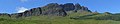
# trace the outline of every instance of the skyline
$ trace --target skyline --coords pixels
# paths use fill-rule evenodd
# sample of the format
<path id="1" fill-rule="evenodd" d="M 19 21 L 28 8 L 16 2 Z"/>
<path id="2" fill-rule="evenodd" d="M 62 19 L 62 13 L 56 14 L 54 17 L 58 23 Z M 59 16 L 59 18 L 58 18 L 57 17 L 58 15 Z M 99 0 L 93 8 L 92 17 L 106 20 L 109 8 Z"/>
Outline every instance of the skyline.
<path id="1" fill-rule="evenodd" d="M 91 12 L 97 11 L 101 13 L 105 12 L 116 13 L 120 13 L 120 9 L 119 11 L 120 7 L 119 8 L 120 4 L 119 6 L 120 3 L 119 2 L 120 0 L 0 0 L 0 10 L 1 8 L 0 13 L 11 13 L 9 14 L 14 13 L 24 12 L 26 10 L 33 9 L 31 8 L 41 7 L 46 5 L 50 3 L 56 3 L 61 4 L 70 3 L 74 3 L 74 4 L 78 3 L 83 6 L 85 6 L 89 8 L 89 10 L 93 11 Z"/>

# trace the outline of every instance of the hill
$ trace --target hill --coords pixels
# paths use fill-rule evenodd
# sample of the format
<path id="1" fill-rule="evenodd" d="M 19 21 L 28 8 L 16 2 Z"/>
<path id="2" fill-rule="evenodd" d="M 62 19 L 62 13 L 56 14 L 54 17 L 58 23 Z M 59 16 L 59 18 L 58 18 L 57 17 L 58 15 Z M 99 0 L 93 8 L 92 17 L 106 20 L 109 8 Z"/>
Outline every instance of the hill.
<path id="1" fill-rule="evenodd" d="M 83 6 L 81 6 L 81 5 L 77 3 L 78 4 L 69 3 L 63 4 L 51 3 L 49 4 L 48 4 L 42 7 L 32 8 L 34 9 L 26 10 L 25 12 L 19 13 L 8 14 L 6 13 L 0 13 L 0 24 L 120 24 L 119 21 L 120 23 L 120 13 L 114 14 L 108 12 L 102 13 L 96 12 L 98 11 L 94 12 L 90 11 L 87 7 Z"/>
<path id="2" fill-rule="evenodd" d="M 10 15 L 13 16 L 19 17 L 26 16 L 24 17 L 29 16 L 34 16 L 45 15 L 58 16 L 66 16 L 69 12 L 73 12 L 86 13 L 92 13 L 87 7 L 83 6 L 81 6 L 81 5 L 77 3 L 78 4 L 69 3 L 63 4 L 51 3 L 49 4 L 48 4 L 42 7 L 32 8 L 34 9 L 26 10 L 27 11 L 20 13 L 15 13 Z"/>

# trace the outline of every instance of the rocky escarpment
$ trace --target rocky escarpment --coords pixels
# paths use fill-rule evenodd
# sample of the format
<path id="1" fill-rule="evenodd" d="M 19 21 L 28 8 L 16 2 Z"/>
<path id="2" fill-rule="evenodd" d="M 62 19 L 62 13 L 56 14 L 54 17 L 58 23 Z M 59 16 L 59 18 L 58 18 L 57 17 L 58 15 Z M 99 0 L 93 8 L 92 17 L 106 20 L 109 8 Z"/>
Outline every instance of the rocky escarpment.
<path id="1" fill-rule="evenodd" d="M 45 15 L 54 15 L 63 16 L 67 15 L 67 14 L 63 8 L 63 7 L 56 3 L 51 3 L 41 8 L 42 10 L 42 14 Z"/>
<path id="2" fill-rule="evenodd" d="M 51 3 L 47 5 L 46 6 L 34 8 L 21 13 L 15 13 L 10 15 L 12 15 L 20 17 L 21 16 L 33 16 L 46 15 L 50 15 L 54 16 L 52 15 L 59 16 L 66 16 L 67 15 L 67 11 L 71 11 L 80 12 L 82 13 L 83 11 L 90 12 L 92 11 L 88 10 L 88 8 L 84 6 L 82 6 L 79 4 L 78 3 L 76 4 L 71 3 L 61 4 L 53 3 Z"/>
<path id="3" fill-rule="evenodd" d="M 36 8 L 34 8 L 21 13 L 15 13 L 10 15 L 13 16 L 19 17 L 26 16 L 24 17 L 28 16 L 38 16 L 43 13 L 42 12 L 42 11 L 40 7 Z"/>

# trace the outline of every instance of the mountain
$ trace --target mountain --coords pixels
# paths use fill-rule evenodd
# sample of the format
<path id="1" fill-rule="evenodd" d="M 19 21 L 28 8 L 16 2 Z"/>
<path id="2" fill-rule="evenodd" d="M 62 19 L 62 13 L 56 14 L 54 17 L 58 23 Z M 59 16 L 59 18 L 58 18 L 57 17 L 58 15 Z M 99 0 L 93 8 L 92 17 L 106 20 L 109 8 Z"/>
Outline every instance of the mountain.
<path id="1" fill-rule="evenodd" d="M 69 3 L 63 4 L 51 3 L 49 4 L 48 4 L 42 7 L 38 7 L 30 9 L 31 10 L 26 10 L 25 12 L 19 13 L 8 14 L 6 13 L 0 13 L 0 24 L 120 24 L 119 21 L 120 23 L 120 13 L 113 14 L 109 12 L 100 13 L 96 11 L 95 12 L 91 12 L 88 8 L 89 7 L 81 6 L 81 5 L 77 3 L 78 4 Z"/>
<path id="2" fill-rule="evenodd" d="M 42 7 L 37 7 L 29 10 L 25 10 L 27 11 L 21 13 L 17 13 L 11 14 L 11 16 L 15 16 L 19 17 L 26 16 L 34 16 L 45 15 L 58 16 L 65 16 L 69 13 L 66 13 L 70 11 L 77 12 L 81 12 L 79 13 L 86 12 L 90 12 L 91 14 L 91 12 L 87 7 L 83 6 L 81 6 L 81 5 L 77 3 L 77 4 L 70 3 L 62 4 L 55 3 L 51 3 L 49 4 L 48 4 Z"/>

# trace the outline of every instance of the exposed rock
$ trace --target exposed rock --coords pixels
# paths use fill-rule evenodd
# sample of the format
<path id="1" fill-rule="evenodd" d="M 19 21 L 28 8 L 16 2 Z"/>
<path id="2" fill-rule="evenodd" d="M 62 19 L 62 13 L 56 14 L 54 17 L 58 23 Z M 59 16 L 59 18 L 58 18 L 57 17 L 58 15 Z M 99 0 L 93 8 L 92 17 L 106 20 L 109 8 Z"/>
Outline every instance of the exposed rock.
<path id="1" fill-rule="evenodd" d="M 75 7 L 73 3 L 67 3 L 63 5 L 64 10 L 66 11 L 70 11 L 75 9 Z"/>
<path id="2" fill-rule="evenodd" d="M 43 13 L 42 12 L 42 11 L 40 7 L 36 8 L 34 8 L 30 10 L 23 12 L 28 15 L 25 16 L 37 16 Z"/>
<path id="3" fill-rule="evenodd" d="M 75 11 L 78 10 L 82 9 L 81 5 L 77 3 L 76 5 L 75 3 Z"/>
<path id="4" fill-rule="evenodd" d="M 86 7 L 82 6 L 81 10 L 89 12 L 92 12 Z"/>
<path id="5" fill-rule="evenodd" d="M 34 8 L 29 10 L 25 10 L 27 11 L 21 13 L 17 13 L 11 14 L 11 16 L 15 17 L 19 18 L 17 17 L 21 17 L 25 16 L 23 17 L 32 16 L 37 16 L 42 14 L 42 11 L 40 7 L 36 8 Z"/>
<path id="6" fill-rule="evenodd" d="M 79 5 L 81 4 L 75 4 L 75 5 L 72 3 L 60 4 L 55 3 L 51 3 L 47 5 L 42 7 L 35 8 L 28 10 L 24 11 L 26 12 L 21 13 L 11 14 L 17 16 L 17 17 L 26 16 L 33 16 L 46 15 L 50 15 L 54 16 L 52 15 L 59 16 L 66 16 L 68 14 L 65 12 L 70 11 L 74 11 L 78 12 L 79 11 L 81 13 L 86 12 L 84 13 L 88 12 L 92 12 L 89 10 L 87 9 L 89 8 L 82 6 Z"/>
<path id="7" fill-rule="evenodd" d="M 64 16 L 68 14 L 63 10 L 63 7 L 62 7 L 56 3 L 51 3 L 42 8 L 42 14 L 47 15 L 51 15 Z"/>

